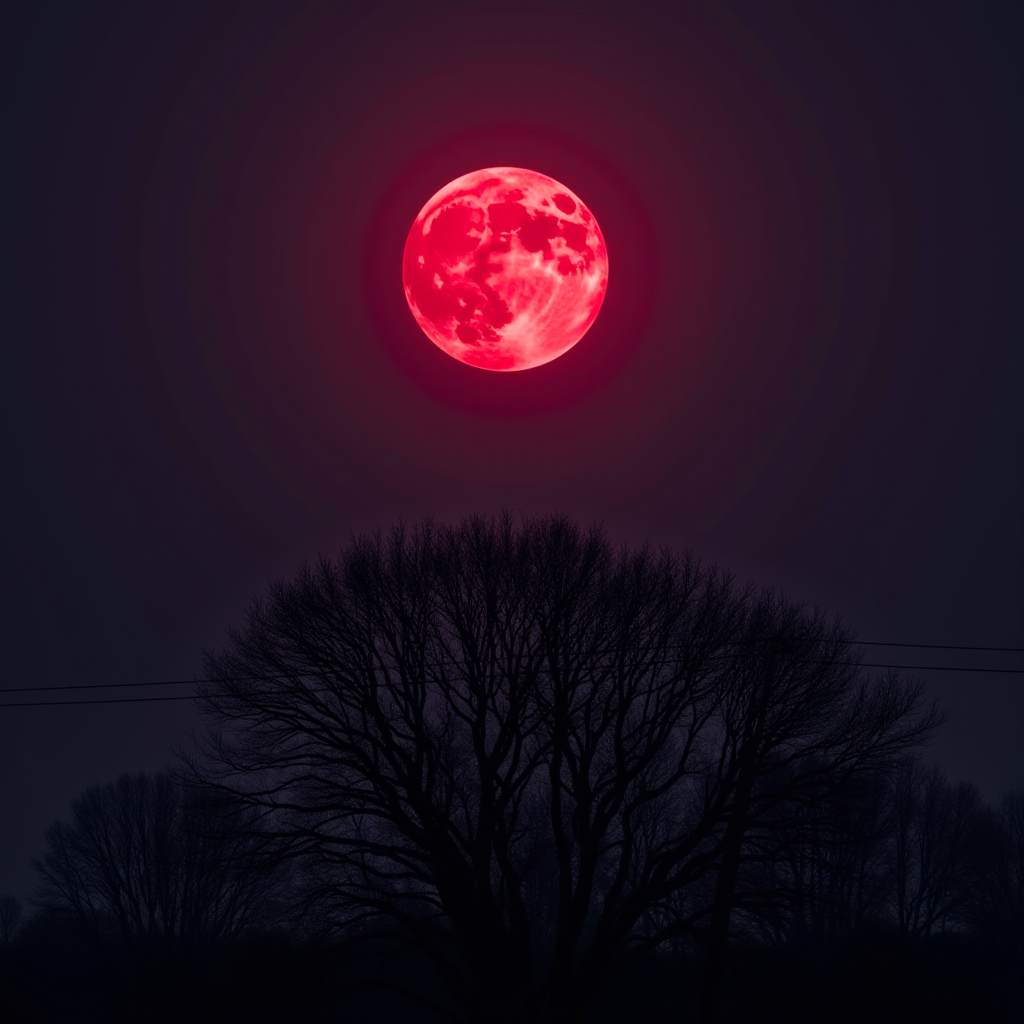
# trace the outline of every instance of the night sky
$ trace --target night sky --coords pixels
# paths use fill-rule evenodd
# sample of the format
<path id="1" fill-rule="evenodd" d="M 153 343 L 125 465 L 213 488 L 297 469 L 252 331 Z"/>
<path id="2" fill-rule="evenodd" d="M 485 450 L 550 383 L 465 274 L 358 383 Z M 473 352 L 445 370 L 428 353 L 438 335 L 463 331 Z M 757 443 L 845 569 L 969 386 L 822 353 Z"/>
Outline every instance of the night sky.
<path id="1" fill-rule="evenodd" d="M 586 4 L 5 4 L 0 19 L 3 239 L 2 687 L 8 688 L 193 679 L 203 647 L 215 648 L 265 585 L 358 533 L 431 514 L 443 520 L 504 508 L 603 521 L 614 540 L 688 547 L 748 578 L 840 613 L 863 640 L 1024 647 L 1024 69 L 1022 3 Z M 596 214 L 608 244 L 609 293 L 594 328 L 561 359 L 524 373 L 491 373 L 459 364 L 426 340 L 402 296 L 401 248 L 421 205 L 446 182 L 477 167 L 531 167 L 568 185 Z M 200 723 L 187 701 L 0 710 L 0 891 L 27 897 L 44 830 L 86 785 L 169 763 Z M 993 797 L 1024 780 L 1024 676 L 922 671 L 953 717 L 928 755 Z M 868 659 L 926 665 L 1021 666 L 1021 656 L 870 648 Z M 7 700 L 113 697 L 114 690 L 2 696 Z"/>

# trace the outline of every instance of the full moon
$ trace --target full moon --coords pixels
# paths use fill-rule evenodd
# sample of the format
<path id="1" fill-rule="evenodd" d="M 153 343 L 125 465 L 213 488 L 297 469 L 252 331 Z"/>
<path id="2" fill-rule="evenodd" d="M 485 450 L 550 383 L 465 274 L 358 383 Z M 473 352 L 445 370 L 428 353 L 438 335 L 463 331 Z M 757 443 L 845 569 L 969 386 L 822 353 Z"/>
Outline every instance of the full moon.
<path id="1" fill-rule="evenodd" d="M 403 260 L 404 292 L 413 315 L 429 339 L 448 354 L 469 365 L 495 371 L 525 370 L 552 361 L 574 346 L 594 323 L 605 297 L 608 277 L 608 258 L 604 238 L 594 215 L 570 189 L 545 174 L 523 168 L 500 167 L 477 170 L 459 177 L 434 194 L 423 207 L 408 233 Z"/>

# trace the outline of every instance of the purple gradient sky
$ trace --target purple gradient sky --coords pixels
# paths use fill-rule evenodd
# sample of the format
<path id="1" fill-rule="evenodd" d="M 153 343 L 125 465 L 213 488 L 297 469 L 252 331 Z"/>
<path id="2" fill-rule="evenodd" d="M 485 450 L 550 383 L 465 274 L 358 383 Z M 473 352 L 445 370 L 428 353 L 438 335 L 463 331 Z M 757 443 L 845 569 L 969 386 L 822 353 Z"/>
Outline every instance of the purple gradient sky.
<path id="1" fill-rule="evenodd" d="M 265 583 L 359 532 L 430 513 L 446 519 L 502 507 L 603 520 L 615 540 L 688 546 L 738 573 L 841 612 L 862 638 L 1024 647 L 1024 419 L 1022 407 L 1024 125 L 1020 4 L 919 4 L 165 5 L 6 5 L 0 19 L 4 168 L 3 687 L 186 678 Z M 422 337 L 401 295 L 400 260 L 406 232 L 425 199 L 457 174 L 495 164 L 533 167 L 566 183 L 594 210 L 608 241 L 611 271 L 607 303 L 591 333 L 561 360 L 524 374 L 490 374 L 455 363 Z M 27 894 L 44 829 L 87 784 L 167 762 L 197 724 L 186 703 L 0 711 L 0 890 Z M 928 685 L 954 712 L 933 751 L 953 777 L 975 779 L 989 796 L 1024 782 L 1024 679 L 934 672 Z"/>

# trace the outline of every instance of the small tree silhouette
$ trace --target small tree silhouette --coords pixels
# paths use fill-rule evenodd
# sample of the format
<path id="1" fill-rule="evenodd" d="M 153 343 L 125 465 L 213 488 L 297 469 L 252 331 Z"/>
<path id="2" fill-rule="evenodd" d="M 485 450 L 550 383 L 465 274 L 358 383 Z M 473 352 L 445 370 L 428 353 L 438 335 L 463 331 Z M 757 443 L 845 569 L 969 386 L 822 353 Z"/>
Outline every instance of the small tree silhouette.
<path id="1" fill-rule="evenodd" d="M 116 933 L 131 950 L 146 955 L 194 952 L 198 947 L 236 936 L 259 913 L 271 883 L 265 868 L 254 860 L 254 837 L 244 838 L 242 831 L 259 832 L 255 828 L 239 829 L 239 817 L 247 812 L 210 806 L 194 793 L 185 791 L 170 773 L 122 775 L 114 783 L 92 786 L 72 802 L 71 823 L 57 822 L 46 831 L 46 853 L 33 863 L 40 880 L 34 902 L 44 910 L 71 914 L 99 940 Z"/>
<path id="2" fill-rule="evenodd" d="M 911 935 L 928 935 L 949 925 L 963 921 L 977 864 L 977 834 L 983 826 L 983 803 L 977 787 L 965 781 L 952 786 L 938 766 L 925 767 L 915 759 L 905 759 L 893 774 L 890 844 L 891 898 L 899 929 Z"/>
<path id="3" fill-rule="evenodd" d="M 189 763 L 195 779 L 249 805 L 277 839 L 277 853 L 306 865 L 305 904 L 337 930 L 373 927 L 413 946 L 428 958 L 464 1017 L 497 1021 L 579 1021 L 611 979 L 642 955 L 678 935 L 710 931 L 706 1012 L 713 1013 L 738 872 L 753 833 L 769 837 L 781 819 L 927 735 L 937 716 L 919 713 L 920 688 L 893 677 L 871 683 L 863 678 L 844 628 L 772 594 L 737 588 L 725 573 L 669 551 L 613 549 L 603 533 L 558 516 L 515 523 L 507 513 L 494 521 L 475 516 L 454 528 L 424 524 L 354 541 L 334 560 L 324 558 L 254 603 L 225 651 L 207 655 L 199 704 L 212 722 L 202 755 Z"/>
<path id="4" fill-rule="evenodd" d="M 1005 794 L 996 807 L 984 807 L 972 832 L 972 841 L 966 857 L 970 869 L 962 880 L 961 891 L 964 895 L 963 919 L 975 938 L 1004 954 L 1012 964 L 1024 963 L 1024 789 L 1015 789 Z"/>
<path id="5" fill-rule="evenodd" d="M 0 944 L 5 945 L 11 942 L 20 925 L 22 918 L 22 908 L 21 901 L 9 894 L 0 896 Z"/>
<path id="6" fill-rule="evenodd" d="M 773 946 L 831 951 L 867 924 L 882 922 L 888 910 L 889 879 L 887 874 L 888 796 L 886 773 L 860 773 L 822 798 L 784 809 L 770 829 L 758 829 L 748 837 L 750 851 L 737 888 L 736 904 L 756 935 Z"/>

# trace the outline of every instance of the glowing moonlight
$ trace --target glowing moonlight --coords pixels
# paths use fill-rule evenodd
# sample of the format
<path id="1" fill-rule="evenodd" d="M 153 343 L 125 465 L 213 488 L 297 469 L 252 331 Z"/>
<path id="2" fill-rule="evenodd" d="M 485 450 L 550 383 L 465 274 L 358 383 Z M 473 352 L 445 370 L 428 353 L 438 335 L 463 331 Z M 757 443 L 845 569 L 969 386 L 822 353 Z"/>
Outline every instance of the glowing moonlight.
<path id="1" fill-rule="evenodd" d="M 437 192 L 422 208 L 409 233 L 404 251 L 403 276 L 406 297 L 415 319 L 432 342 L 452 356 L 474 367 L 503 371 L 531 369 L 557 358 L 577 343 L 595 321 L 604 299 L 609 272 L 605 241 L 594 215 L 572 191 L 548 176 L 518 167 L 485 168 L 459 177 Z"/>

